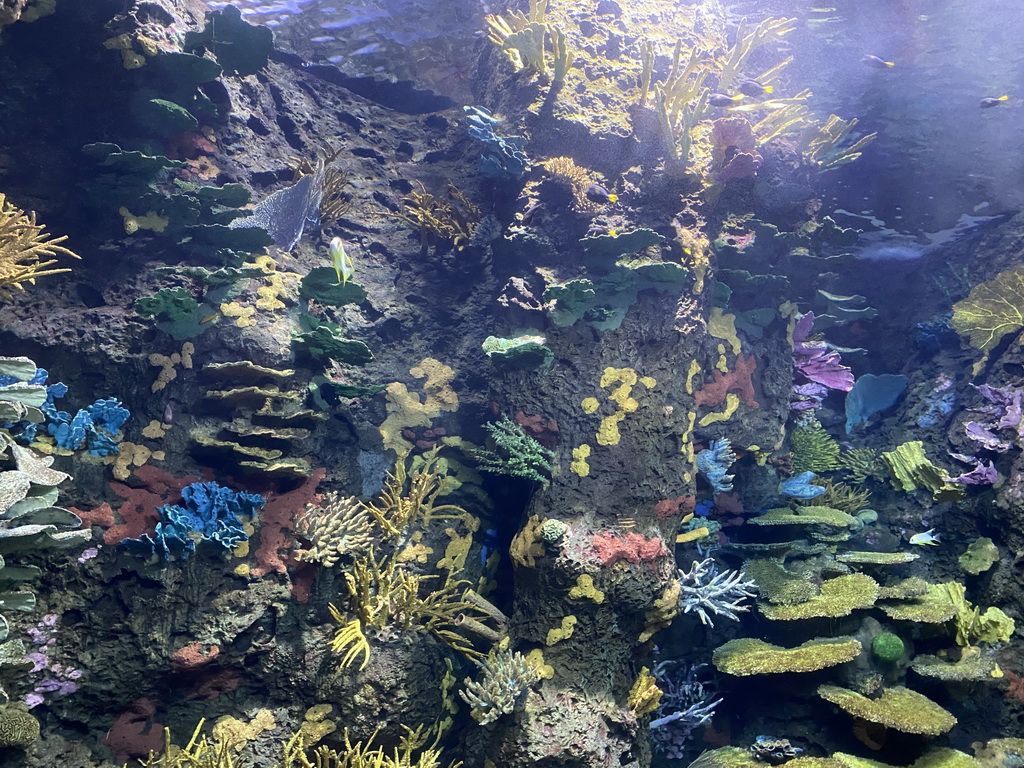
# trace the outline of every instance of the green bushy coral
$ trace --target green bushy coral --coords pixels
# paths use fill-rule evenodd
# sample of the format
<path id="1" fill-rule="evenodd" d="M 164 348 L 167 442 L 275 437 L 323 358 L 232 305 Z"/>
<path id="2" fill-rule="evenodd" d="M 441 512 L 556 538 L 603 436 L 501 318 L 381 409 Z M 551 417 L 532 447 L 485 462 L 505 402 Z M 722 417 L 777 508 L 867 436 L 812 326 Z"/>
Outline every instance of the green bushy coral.
<path id="1" fill-rule="evenodd" d="M 480 451 L 480 469 L 485 472 L 521 478 L 540 483 L 547 483 L 553 468 L 551 462 L 554 457 L 554 453 L 546 449 L 532 437 L 523 432 L 519 425 L 504 415 L 500 421 L 486 425 L 497 451 Z"/>
<path id="2" fill-rule="evenodd" d="M 794 428 L 790 434 L 790 445 L 793 456 L 793 468 L 796 473 L 807 471 L 819 473 L 837 469 L 840 450 L 838 443 L 828 434 L 817 420 L 811 420 L 806 424 Z"/>

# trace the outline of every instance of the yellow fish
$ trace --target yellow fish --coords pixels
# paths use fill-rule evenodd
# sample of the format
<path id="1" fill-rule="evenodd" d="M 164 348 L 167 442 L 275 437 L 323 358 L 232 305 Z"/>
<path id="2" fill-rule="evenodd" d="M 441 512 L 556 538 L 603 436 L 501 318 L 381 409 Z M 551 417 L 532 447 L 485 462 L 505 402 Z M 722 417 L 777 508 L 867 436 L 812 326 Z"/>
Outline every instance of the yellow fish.
<path id="1" fill-rule="evenodd" d="M 352 277 L 354 273 L 354 268 L 351 260 L 348 256 L 345 250 L 343 240 L 339 237 L 334 237 L 330 243 L 330 252 L 332 264 L 336 271 L 339 282 L 344 286 Z"/>

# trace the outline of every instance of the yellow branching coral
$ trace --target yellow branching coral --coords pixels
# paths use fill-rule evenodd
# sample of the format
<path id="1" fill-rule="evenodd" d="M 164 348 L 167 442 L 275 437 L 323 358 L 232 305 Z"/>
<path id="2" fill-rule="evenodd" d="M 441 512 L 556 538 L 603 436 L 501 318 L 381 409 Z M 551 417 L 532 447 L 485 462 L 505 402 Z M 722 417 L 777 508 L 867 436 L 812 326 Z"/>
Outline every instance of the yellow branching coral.
<path id="1" fill-rule="evenodd" d="M 582 212 L 594 212 L 600 210 L 601 205 L 590 200 L 587 196 L 588 189 L 595 182 L 592 173 L 586 169 L 576 164 L 572 158 L 565 156 L 558 156 L 545 161 L 541 164 L 554 180 L 567 186 L 570 190 L 576 209 Z"/>
<path id="2" fill-rule="evenodd" d="M 343 498 L 333 491 L 328 493 L 321 502 L 308 504 L 305 511 L 296 522 L 295 532 L 299 536 L 312 542 L 308 548 L 296 551 L 296 559 L 306 562 L 318 562 L 326 567 L 334 566 L 344 555 L 365 550 L 370 544 L 371 521 L 368 510 L 360 501 L 352 497 Z"/>
<path id="3" fill-rule="evenodd" d="M 34 285 L 37 278 L 72 271 L 67 268 L 51 268 L 57 261 L 56 256 L 62 255 L 79 258 L 75 253 L 60 244 L 66 240 L 67 236 L 53 237 L 44 232 L 45 226 L 37 223 L 35 212 L 27 213 L 6 200 L 6 196 L 0 192 L 0 300 L 9 300 L 16 292 L 23 292 L 25 283 Z"/>

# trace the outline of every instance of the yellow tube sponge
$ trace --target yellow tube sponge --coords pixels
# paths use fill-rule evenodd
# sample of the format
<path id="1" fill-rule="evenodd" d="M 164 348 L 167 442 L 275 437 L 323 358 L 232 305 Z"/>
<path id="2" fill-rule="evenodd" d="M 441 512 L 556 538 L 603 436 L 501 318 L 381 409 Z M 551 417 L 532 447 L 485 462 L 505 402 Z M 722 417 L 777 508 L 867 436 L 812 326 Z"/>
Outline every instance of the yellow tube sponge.
<path id="1" fill-rule="evenodd" d="M 591 446 L 587 443 L 572 449 L 572 454 L 573 460 L 570 464 L 570 470 L 581 477 L 587 477 L 590 473 L 590 468 L 587 459 L 591 454 Z"/>
<path id="2" fill-rule="evenodd" d="M 708 320 L 708 334 L 713 337 L 727 341 L 730 345 L 734 354 L 739 355 L 742 349 L 735 325 L 736 315 L 724 313 L 720 307 L 713 307 Z"/>
<path id="3" fill-rule="evenodd" d="M 560 627 L 551 629 L 547 632 L 546 643 L 547 646 L 552 646 L 561 641 L 567 639 L 572 636 L 577 621 L 577 617 L 573 615 L 563 617 Z"/>

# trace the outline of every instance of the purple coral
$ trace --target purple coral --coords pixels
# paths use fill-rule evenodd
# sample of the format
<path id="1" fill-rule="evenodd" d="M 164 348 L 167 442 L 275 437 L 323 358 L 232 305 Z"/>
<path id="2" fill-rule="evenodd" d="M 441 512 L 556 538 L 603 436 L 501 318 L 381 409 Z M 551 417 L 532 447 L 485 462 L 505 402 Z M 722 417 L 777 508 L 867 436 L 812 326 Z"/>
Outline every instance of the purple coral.
<path id="1" fill-rule="evenodd" d="M 712 718 L 715 709 L 723 700 L 715 698 L 716 692 L 712 684 L 700 681 L 700 675 L 706 664 L 692 665 L 670 659 L 654 666 L 653 675 L 663 693 L 660 704 L 649 726 L 654 749 L 665 754 L 670 759 L 684 758 L 684 750 L 694 730 Z"/>
<path id="2" fill-rule="evenodd" d="M 980 385 L 975 388 L 987 400 L 986 404 L 969 409 L 982 417 L 965 423 L 965 434 L 979 449 L 1002 453 L 1015 445 L 998 434 L 1000 430 L 1015 430 L 1017 437 L 1024 436 L 1024 419 L 1022 419 L 1022 390 L 1005 387 L 992 387 L 988 385 Z"/>
<path id="3" fill-rule="evenodd" d="M 35 649 L 26 654 L 26 659 L 34 664 L 28 674 L 36 679 L 34 688 L 25 698 L 25 704 L 31 709 L 43 703 L 47 695 L 51 694 L 60 697 L 75 693 L 78 689 L 77 682 L 83 674 L 81 670 L 53 661 L 50 655 L 56 643 L 56 629 L 59 617 L 55 614 L 45 614 L 34 628 L 29 628 L 26 633 Z"/>
<path id="4" fill-rule="evenodd" d="M 791 410 L 810 410 L 819 408 L 829 390 L 849 391 L 853 387 L 854 379 L 851 369 L 841 364 L 841 358 L 838 352 L 829 348 L 823 340 L 808 340 L 814 324 L 814 312 L 809 312 L 797 320 L 792 330 L 793 348 L 792 357 L 794 370 L 793 375 L 794 395 Z"/>

